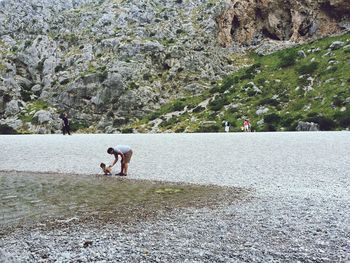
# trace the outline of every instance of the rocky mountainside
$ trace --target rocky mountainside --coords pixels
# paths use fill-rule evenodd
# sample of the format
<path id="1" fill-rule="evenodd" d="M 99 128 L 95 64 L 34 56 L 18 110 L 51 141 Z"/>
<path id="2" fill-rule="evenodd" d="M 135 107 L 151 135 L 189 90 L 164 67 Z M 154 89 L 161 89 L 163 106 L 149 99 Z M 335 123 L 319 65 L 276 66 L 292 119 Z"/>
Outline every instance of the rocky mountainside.
<path id="1" fill-rule="evenodd" d="M 320 0 L 316 1 L 284 0 L 273 1 L 265 0 L 228 1 L 152 0 L 132 1 L 128 0 L 0 0 L 0 126 L 8 132 L 52 133 L 60 131 L 59 113 L 66 111 L 71 119 L 73 128 L 86 132 L 109 132 L 134 131 L 122 127 L 131 127 L 145 117 L 159 110 L 170 101 L 181 98 L 194 98 L 203 94 L 215 86 L 226 76 L 251 64 L 251 60 L 244 55 L 247 50 L 255 49 L 258 54 L 265 54 L 308 40 L 348 30 L 350 26 L 350 3 L 345 0 Z"/>
<path id="2" fill-rule="evenodd" d="M 328 37 L 305 44 L 299 45 L 263 56 L 255 53 L 245 54 L 245 60 L 250 62 L 251 66 L 243 68 L 234 73 L 229 75 L 210 89 L 197 96 L 176 99 L 166 104 L 130 127 L 143 132 L 213 132 L 224 131 L 223 123 L 229 121 L 231 131 L 241 131 L 244 119 L 250 119 L 253 131 L 287 131 L 350 130 L 350 32 L 339 36 Z"/>

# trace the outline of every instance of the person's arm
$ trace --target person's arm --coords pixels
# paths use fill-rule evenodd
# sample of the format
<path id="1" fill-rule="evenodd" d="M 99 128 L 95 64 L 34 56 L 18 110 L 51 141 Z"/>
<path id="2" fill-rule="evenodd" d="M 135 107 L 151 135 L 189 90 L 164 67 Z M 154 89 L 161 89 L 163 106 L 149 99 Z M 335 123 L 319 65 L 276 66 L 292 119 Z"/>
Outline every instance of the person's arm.
<path id="1" fill-rule="evenodd" d="M 108 167 L 112 167 L 117 163 L 118 159 L 118 156 L 119 152 L 118 152 L 114 154 L 115 158 L 111 165 Z"/>

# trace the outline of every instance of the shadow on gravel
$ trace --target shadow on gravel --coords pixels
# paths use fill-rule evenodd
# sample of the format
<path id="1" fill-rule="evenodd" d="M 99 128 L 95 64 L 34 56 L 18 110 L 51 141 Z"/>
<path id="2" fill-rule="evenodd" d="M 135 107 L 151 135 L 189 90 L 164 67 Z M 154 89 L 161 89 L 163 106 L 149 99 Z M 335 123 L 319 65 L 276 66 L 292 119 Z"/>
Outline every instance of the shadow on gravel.
<path id="1" fill-rule="evenodd" d="M 167 213 L 175 209 L 188 208 L 215 208 L 234 203 L 248 196 L 249 190 L 240 188 L 213 186 L 140 180 L 119 177 L 57 174 L 51 173 L 38 173 L 10 171 L 8 172 L 0 172 L 0 201 L 1 205 L 0 214 L 1 237 L 18 228 L 28 228 L 40 226 L 46 228 L 57 227 L 86 222 L 126 224 L 141 220 L 147 220 Z"/>

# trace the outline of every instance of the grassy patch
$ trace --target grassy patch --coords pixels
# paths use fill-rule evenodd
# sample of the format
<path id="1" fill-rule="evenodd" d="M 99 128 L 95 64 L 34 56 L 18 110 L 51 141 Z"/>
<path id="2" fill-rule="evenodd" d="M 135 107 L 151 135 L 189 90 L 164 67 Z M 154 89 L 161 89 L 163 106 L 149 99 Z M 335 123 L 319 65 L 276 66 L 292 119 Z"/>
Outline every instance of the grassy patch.
<path id="1" fill-rule="evenodd" d="M 44 110 L 48 108 L 49 106 L 47 102 L 41 100 L 37 100 L 29 103 L 27 103 L 25 110 L 21 112 L 20 119 L 24 122 L 33 122 L 33 117 L 36 112 L 40 110 Z"/>

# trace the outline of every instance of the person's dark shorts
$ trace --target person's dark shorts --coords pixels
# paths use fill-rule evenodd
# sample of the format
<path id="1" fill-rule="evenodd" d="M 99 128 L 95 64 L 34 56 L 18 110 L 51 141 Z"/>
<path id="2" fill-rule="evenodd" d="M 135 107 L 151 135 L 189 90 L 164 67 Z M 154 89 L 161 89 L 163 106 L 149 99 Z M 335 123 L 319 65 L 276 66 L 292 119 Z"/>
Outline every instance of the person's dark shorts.
<path id="1" fill-rule="evenodd" d="M 131 149 L 130 151 L 129 151 L 126 153 L 124 155 L 123 163 L 130 163 L 130 162 L 133 152 Z"/>

